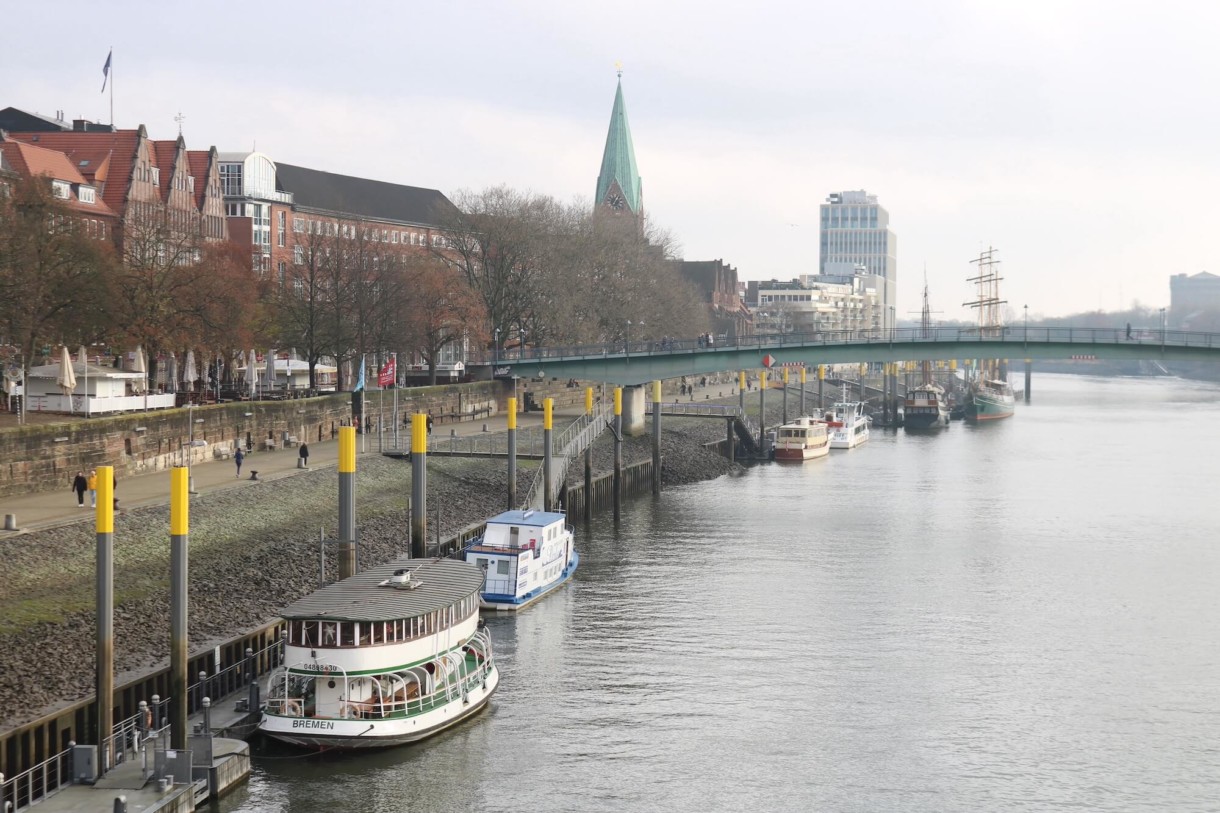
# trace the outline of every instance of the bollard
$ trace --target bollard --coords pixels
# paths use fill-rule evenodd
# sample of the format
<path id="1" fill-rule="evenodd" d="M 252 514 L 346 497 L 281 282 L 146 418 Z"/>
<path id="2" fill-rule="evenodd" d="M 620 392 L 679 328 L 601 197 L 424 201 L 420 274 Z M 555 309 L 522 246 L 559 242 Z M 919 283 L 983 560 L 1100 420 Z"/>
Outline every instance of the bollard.
<path id="1" fill-rule="evenodd" d="M 211 735 L 210 716 L 211 698 L 205 696 L 202 701 L 203 717 L 203 733 L 210 736 Z"/>
<path id="2" fill-rule="evenodd" d="M 15 514 L 6 514 L 4 521 L 4 530 L 9 531 L 19 531 Z"/>
<path id="3" fill-rule="evenodd" d="M 115 813 L 127 813 L 128 808 L 127 805 L 127 800 L 125 796 L 119 795 L 114 798 L 112 811 Z"/>
<path id="4" fill-rule="evenodd" d="M 160 696 L 157 694 L 153 694 L 151 698 L 151 707 L 153 714 L 153 728 L 158 729 L 162 728 L 164 724 L 161 713 Z"/>
<path id="5" fill-rule="evenodd" d="M 487 424 L 485 422 L 482 426 L 482 432 L 486 433 L 487 432 L 488 432 Z"/>

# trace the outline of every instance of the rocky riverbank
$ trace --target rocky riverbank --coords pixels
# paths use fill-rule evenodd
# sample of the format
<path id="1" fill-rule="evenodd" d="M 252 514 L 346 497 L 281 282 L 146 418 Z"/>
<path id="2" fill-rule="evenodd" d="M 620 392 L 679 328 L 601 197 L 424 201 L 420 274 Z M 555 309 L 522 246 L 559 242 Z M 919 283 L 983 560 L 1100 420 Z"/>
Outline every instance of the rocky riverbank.
<path id="1" fill-rule="evenodd" d="M 334 470 L 317 470 L 262 484 L 258 489 L 231 489 L 197 496 L 191 506 L 190 621 L 192 652 L 274 619 L 279 608 L 317 588 L 317 554 L 320 529 L 333 538 L 337 524 L 337 489 Z M 79 699 L 93 691 L 94 651 L 93 617 L 95 536 L 91 523 L 85 522 L 9 538 L 0 561 L 0 727 L 7 728 L 43 715 L 51 707 Z M 169 643 L 168 506 L 156 506 L 124 512 L 115 519 L 115 662 L 119 680 L 167 664 Z M 360 565 L 365 568 L 404 554 L 408 547 L 410 463 L 369 455 L 361 458 L 357 475 L 357 516 L 361 542 Z M 429 522 L 435 524 L 438 507 L 442 538 L 504 509 L 508 479 L 502 461 L 436 458 L 429 461 Z M 662 436 L 664 487 L 717 478 L 736 467 L 703 445 L 725 437 L 722 420 L 668 420 Z M 625 464 L 651 458 L 651 437 L 625 438 L 623 454 Z M 610 471 L 613 465 L 613 439 L 607 432 L 594 447 L 594 471 Z M 524 462 L 518 473 L 518 494 L 527 489 L 534 469 Z M 576 464 L 569 469 L 569 482 L 579 482 L 583 470 Z M 779 406 L 769 404 L 768 421 L 778 421 Z"/>

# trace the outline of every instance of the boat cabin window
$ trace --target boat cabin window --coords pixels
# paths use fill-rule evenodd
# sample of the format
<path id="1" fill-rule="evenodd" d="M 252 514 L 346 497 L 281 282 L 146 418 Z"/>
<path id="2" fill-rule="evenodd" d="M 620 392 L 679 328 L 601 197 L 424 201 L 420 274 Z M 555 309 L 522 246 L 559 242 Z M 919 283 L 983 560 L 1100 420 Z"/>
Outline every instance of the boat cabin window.
<path id="1" fill-rule="evenodd" d="M 520 528 L 513 526 L 510 530 L 510 547 L 515 548 L 519 547 Z"/>
<path id="2" fill-rule="evenodd" d="M 340 635 L 340 646 L 354 646 L 356 642 L 356 624 L 352 622 L 339 623 Z"/>
<path id="3" fill-rule="evenodd" d="M 509 572 L 509 560 L 505 559 L 502 559 L 497 562 L 497 575 L 507 575 Z"/>
<path id="4" fill-rule="evenodd" d="M 377 645 L 407 641 L 448 629 L 477 612 L 477 594 L 473 594 L 440 610 L 410 619 L 369 622 L 347 622 L 308 620 L 293 620 L 286 623 L 289 644 L 305 647 L 349 647 Z M 510 561 L 506 559 L 496 563 L 500 574 L 507 574 Z"/>

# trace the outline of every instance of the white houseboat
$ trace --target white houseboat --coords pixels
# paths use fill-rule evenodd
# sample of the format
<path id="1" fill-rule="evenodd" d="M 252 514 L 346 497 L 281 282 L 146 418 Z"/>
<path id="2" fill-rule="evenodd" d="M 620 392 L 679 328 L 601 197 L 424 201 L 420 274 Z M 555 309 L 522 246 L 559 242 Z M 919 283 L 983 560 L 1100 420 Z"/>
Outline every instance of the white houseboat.
<path id="1" fill-rule="evenodd" d="M 845 400 L 834 405 L 833 412 L 826 417 L 831 428 L 830 449 L 851 449 L 867 441 L 870 436 L 870 420 L 864 411 L 864 403 Z"/>
<path id="2" fill-rule="evenodd" d="M 579 564 L 579 556 L 574 547 L 574 537 L 563 513 L 513 509 L 488 520 L 484 533 L 465 549 L 466 561 L 479 566 L 486 575 L 481 597 L 481 606 L 486 609 L 513 611 L 525 608 L 568 580 Z"/>
<path id="3" fill-rule="evenodd" d="M 354 749 L 396 745 L 420 740 L 471 717 L 486 705 L 499 680 L 489 636 L 479 622 L 479 593 L 483 583 L 483 572 L 456 560 L 401 559 L 325 587 L 287 607 L 281 614 L 287 623 L 284 663 L 272 676 L 259 729 L 273 738 L 304 747 Z"/>
<path id="4" fill-rule="evenodd" d="M 777 429 L 774 451 L 774 459 L 782 461 L 802 461 L 826 456 L 829 451 L 829 428 L 826 422 L 807 417 L 801 417 L 796 422 L 782 425 Z"/>

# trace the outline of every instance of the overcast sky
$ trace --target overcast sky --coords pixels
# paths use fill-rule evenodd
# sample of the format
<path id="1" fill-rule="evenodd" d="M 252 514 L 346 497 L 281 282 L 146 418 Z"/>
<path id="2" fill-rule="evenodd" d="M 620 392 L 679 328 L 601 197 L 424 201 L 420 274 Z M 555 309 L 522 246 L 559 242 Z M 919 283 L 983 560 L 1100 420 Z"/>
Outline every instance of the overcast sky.
<path id="1" fill-rule="evenodd" d="M 1208 225 L 1217 222 L 1220 7 L 1208 3 L 1069 0 L 729 3 L 619 0 L 608 2 L 473 0 L 451 3 L 313 3 L 24 3 L 7 10 L 0 59 L 0 105 L 109 122 L 108 96 L 100 93 L 106 50 L 114 45 L 114 113 L 120 128 L 145 124 L 153 138 L 173 138 L 181 110 L 188 147 L 230 151 L 256 148 L 277 161 L 454 192 L 502 184 L 568 199 L 592 200 L 614 92 L 616 60 L 623 62 L 625 95 L 649 217 L 676 236 L 687 259 L 725 259 L 746 279 L 783 279 L 816 271 L 818 207 L 830 192 L 861 188 L 879 196 L 899 237 L 899 316 L 919 310 L 925 265 L 933 308 L 948 318 L 967 317 L 969 260 L 989 244 L 1000 250 L 1011 314 L 1058 315 L 1083 310 L 1168 305 L 1168 275 L 1217 269 L 1217 244 Z"/>

